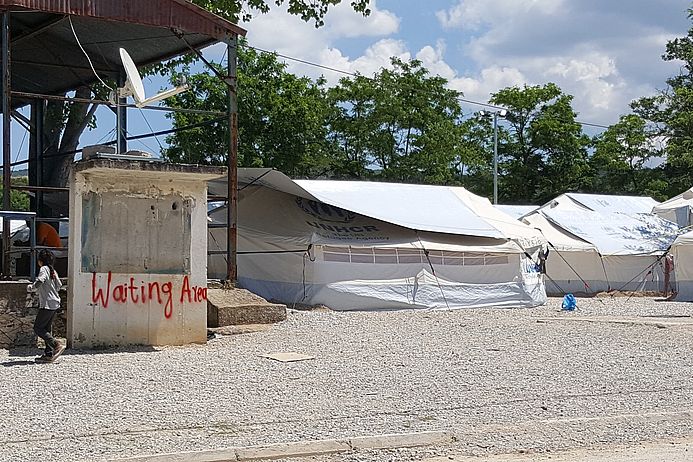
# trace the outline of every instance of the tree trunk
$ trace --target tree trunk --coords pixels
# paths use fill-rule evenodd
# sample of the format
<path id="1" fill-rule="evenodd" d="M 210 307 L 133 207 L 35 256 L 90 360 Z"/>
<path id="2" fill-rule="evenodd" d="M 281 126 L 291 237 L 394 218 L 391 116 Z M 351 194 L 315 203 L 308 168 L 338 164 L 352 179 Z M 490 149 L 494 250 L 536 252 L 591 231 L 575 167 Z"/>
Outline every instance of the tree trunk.
<path id="1" fill-rule="evenodd" d="M 96 110 L 97 106 L 83 103 L 65 103 L 57 101 L 49 101 L 44 124 L 46 141 L 44 155 L 44 186 L 63 187 L 67 186 L 71 165 L 74 159 L 74 154 L 65 154 L 77 149 L 81 135 L 87 127 Z M 75 98 L 91 98 L 91 90 L 87 87 L 81 87 L 75 91 Z"/>
<path id="2" fill-rule="evenodd" d="M 47 104 L 44 112 L 43 153 L 38 153 L 43 159 L 39 182 L 40 186 L 64 187 L 68 185 L 70 170 L 75 154 L 64 154 L 77 149 L 80 137 L 94 116 L 97 106 L 80 103 L 72 103 L 50 100 Z M 44 203 L 38 212 L 41 217 L 56 216 L 60 213 L 68 213 L 67 194 L 43 193 Z M 91 98 L 91 89 L 84 87 L 75 91 L 75 98 Z M 31 140 L 30 151 L 34 151 L 36 147 Z"/>

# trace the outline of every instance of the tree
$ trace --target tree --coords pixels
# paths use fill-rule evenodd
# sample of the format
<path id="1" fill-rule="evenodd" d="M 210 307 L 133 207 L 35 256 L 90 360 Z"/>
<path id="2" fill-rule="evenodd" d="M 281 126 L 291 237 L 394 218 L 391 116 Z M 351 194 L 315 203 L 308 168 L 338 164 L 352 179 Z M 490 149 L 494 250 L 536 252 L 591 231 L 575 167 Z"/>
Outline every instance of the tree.
<path id="1" fill-rule="evenodd" d="M 505 108 L 509 111 L 505 118 L 509 127 L 508 142 L 499 144 L 499 154 L 503 176 L 499 183 L 500 202 L 535 203 L 542 203 L 561 193 L 578 190 L 586 184 L 588 171 L 587 158 L 587 147 L 589 140 L 582 132 L 582 126 L 575 120 L 576 115 L 571 106 L 572 96 L 564 94 L 558 86 L 552 83 L 541 86 L 508 87 L 492 95 L 491 103 Z"/>
<path id="2" fill-rule="evenodd" d="M 329 91 L 330 98 L 336 110 L 336 115 L 330 123 L 330 137 L 339 147 L 339 164 L 345 166 L 347 174 L 355 176 L 367 175 L 387 180 L 421 183 L 445 184 L 456 181 L 459 166 L 467 162 L 471 163 L 475 161 L 463 144 L 463 129 L 459 121 L 462 114 L 458 99 L 461 94 L 447 88 L 447 81 L 441 77 L 428 75 L 428 71 L 418 59 L 407 62 L 392 57 L 392 69 L 383 69 L 371 78 L 360 76 L 341 79 L 339 85 Z"/>
<path id="3" fill-rule="evenodd" d="M 461 123 L 463 159 L 459 159 L 460 164 L 457 168 L 458 174 L 458 183 L 476 194 L 493 199 L 493 162 L 494 146 L 493 139 L 494 135 L 492 118 L 478 113 Z M 508 132 L 500 128 L 498 132 L 498 144 L 502 145 L 508 143 Z M 511 203 L 511 199 L 506 200 Z"/>
<path id="4" fill-rule="evenodd" d="M 263 14 L 269 12 L 271 2 L 267 0 L 191 0 L 196 4 L 215 14 L 235 22 L 242 20 L 247 22 L 253 17 L 253 9 Z M 324 17 L 331 6 L 340 4 L 343 0 L 273 0 L 277 7 L 286 4 L 288 13 L 299 17 L 306 22 L 314 21 L 316 27 L 324 26 Z M 353 0 L 349 3 L 355 11 L 366 15 L 370 14 L 369 5 L 371 0 Z"/>
<path id="5" fill-rule="evenodd" d="M 14 211 L 29 211 L 30 200 L 28 194 L 25 192 L 19 191 L 13 188 L 10 192 L 11 203 L 10 208 Z M 28 184 L 28 177 L 12 177 L 12 185 L 14 186 L 18 185 L 25 186 Z M 2 181 L 0 181 L 0 195 L 3 191 Z"/>
<path id="6" fill-rule="evenodd" d="M 671 196 L 689 188 L 693 183 L 693 26 L 686 36 L 669 41 L 666 46 L 666 50 L 662 58 L 666 61 L 672 61 L 679 60 L 683 62 L 680 73 L 666 80 L 667 87 L 656 95 L 635 101 L 632 106 L 635 113 L 656 127 L 656 134 L 662 138 L 665 144 L 666 161 L 664 169 L 669 185 L 667 195 Z M 687 11 L 689 18 L 693 21 L 693 7 Z"/>
<path id="7" fill-rule="evenodd" d="M 250 48 L 241 46 L 239 50 L 238 83 L 239 129 L 239 165 L 249 167 L 273 167 L 293 176 L 317 176 L 330 169 L 330 145 L 326 140 L 327 130 L 325 125 L 330 109 L 326 99 L 323 81 L 313 82 L 305 77 L 298 77 L 286 71 L 286 64 L 279 62 L 275 54 L 259 53 Z M 226 165 L 228 149 L 228 121 L 224 118 L 215 124 L 177 132 L 167 139 L 170 145 L 164 152 L 165 159 L 174 162 Z M 215 76 L 203 73 L 190 77 L 191 90 L 168 100 L 170 106 L 210 110 L 225 111 L 227 106 L 226 84 Z M 195 114 L 172 113 L 174 129 L 201 123 L 209 117 Z"/>
<path id="8" fill-rule="evenodd" d="M 637 115 L 630 114 L 621 117 L 618 123 L 613 125 L 595 139 L 595 151 L 589 162 L 593 172 L 592 188 L 602 193 L 623 194 L 642 194 L 652 180 L 651 169 L 646 168 L 647 161 L 661 153 L 649 135 L 646 125 L 646 121 Z"/>

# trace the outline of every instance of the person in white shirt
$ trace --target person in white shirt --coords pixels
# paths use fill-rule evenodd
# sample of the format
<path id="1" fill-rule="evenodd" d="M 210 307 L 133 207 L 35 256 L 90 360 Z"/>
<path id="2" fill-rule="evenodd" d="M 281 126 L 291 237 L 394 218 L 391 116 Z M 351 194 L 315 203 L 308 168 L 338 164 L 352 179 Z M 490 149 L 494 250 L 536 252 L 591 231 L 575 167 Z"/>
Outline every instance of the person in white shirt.
<path id="1" fill-rule="evenodd" d="M 34 283 L 29 286 L 30 291 L 37 291 L 39 296 L 39 310 L 34 325 L 34 331 L 36 335 L 44 340 L 46 346 L 43 355 L 36 359 L 37 362 L 51 362 L 57 359 L 64 350 L 65 346 L 55 339 L 51 333 L 53 321 L 57 311 L 60 307 L 60 298 L 58 292 L 62 285 L 59 277 L 53 266 L 55 260 L 55 256 L 50 250 L 44 249 L 39 252 L 38 259 L 38 263 L 40 267 L 39 273 Z"/>

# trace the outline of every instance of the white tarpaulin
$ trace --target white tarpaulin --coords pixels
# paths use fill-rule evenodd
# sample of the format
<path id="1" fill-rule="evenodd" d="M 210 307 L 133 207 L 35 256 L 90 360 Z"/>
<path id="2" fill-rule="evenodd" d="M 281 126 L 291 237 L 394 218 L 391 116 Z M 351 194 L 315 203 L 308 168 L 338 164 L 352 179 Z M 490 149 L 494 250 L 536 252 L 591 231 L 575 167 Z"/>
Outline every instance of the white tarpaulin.
<path id="1" fill-rule="evenodd" d="M 580 194 L 569 193 L 558 197 L 533 213 L 522 218 L 524 222 L 541 231 L 550 244 L 551 251 L 547 260 L 547 291 L 551 294 L 566 292 L 591 293 L 612 290 L 659 290 L 663 277 L 662 266 L 658 260 L 676 237 L 677 226 L 642 210 L 648 210 L 657 202 L 650 198 Z"/>
<path id="2" fill-rule="evenodd" d="M 511 216 L 516 219 L 519 219 L 524 216 L 534 211 L 540 207 L 532 205 L 501 205 L 495 205 L 495 207 L 504 213 Z"/>
<path id="3" fill-rule="evenodd" d="M 566 193 L 565 196 L 586 209 L 592 211 L 602 213 L 651 213 L 654 206 L 658 205 L 658 202 L 649 197 L 641 196 L 631 196 L 609 195 L 574 193 Z"/>
<path id="4" fill-rule="evenodd" d="M 323 304 L 339 310 L 422 308 L 438 309 L 489 306 L 535 306 L 545 303 L 543 280 L 533 260 L 545 243 L 541 234 L 493 208 L 488 200 L 472 195 L 462 188 L 435 187 L 358 182 L 292 180 L 278 172 L 259 169 L 240 169 L 238 238 L 239 246 L 239 284 L 266 298 L 286 303 Z M 209 261 L 209 277 L 224 277 L 226 273 L 225 257 L 215 254 Z M 226 241 L 224 229 L 211 229 L 208 242 L 211 250 L 224 250 Z M 212 210 L 210 217 L 214 222 L 225 223 L 226 208 Z M 221 193 L 225 186 L 218 183 L 210 188 L 213 194 Z"/>
<path id="5" fill-rule="evenodd" d="M 10 235 L 13 235 L 17 232 L 26 227 L 26 221 L 22 220 L 10 220 Z M 4 218 L 0 217 L 0 234 L 2 233 L 3 225 L 3 219 Z"/>
<path id="6" fill-rule="evenodd" d="M 672 246 L 671 250 L 674 260 L 674 269 L 677 291 L 676 301 L 693 301 L 693 231 L 678 237 Z"/>
<path id="7" fill-rule="evenodd" d="M 662 203 L 655 206 L 652 210 L 652 212 L 665 219 L 676 223 L 681 227 L 688 227 L 693 225 L 693 188 L 692 188 Z"/>
<path id="8" fill-rule="evenodd" d="M 546 209 L 541 212 L 551 221 L 569 232 L 594 245 L 602 255 L 626 255 L 649 254 L 666 250 L 675 238 L 678 230 L 677 226 L 652 214 L 636 213 L 630 214 L 615 212 L 563 211 L 552 209 Z"/>

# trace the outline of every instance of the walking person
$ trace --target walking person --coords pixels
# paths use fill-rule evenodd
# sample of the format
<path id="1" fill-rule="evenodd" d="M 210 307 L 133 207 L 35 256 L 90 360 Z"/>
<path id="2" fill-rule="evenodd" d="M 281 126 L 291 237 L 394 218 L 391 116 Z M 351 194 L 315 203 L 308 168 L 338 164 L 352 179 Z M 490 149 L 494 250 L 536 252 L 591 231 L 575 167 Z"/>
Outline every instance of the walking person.
<path id="1" fill-rule="evenodd" d="M 38 276 L 35 282 L 29 286 L 29 291 L 37 291 L 39 296 L 39 310 L 34 325 L 34 331 L 36 335 L 44 340 L 46 346 L 44 354 L 36 359 L 37 362 L 51 362 L 56 360 L 65 349 L 65 345 L 54 339 L 51 333 L 53 321 L 57 311 L 60 307 L 60 298 L 58 292 L 62 285 L 58 275 L 53 266 L 55 259 L 54 255 L 50 250 L 44 249 L 39 252 L 38 261 L 40 268 Z"/>

